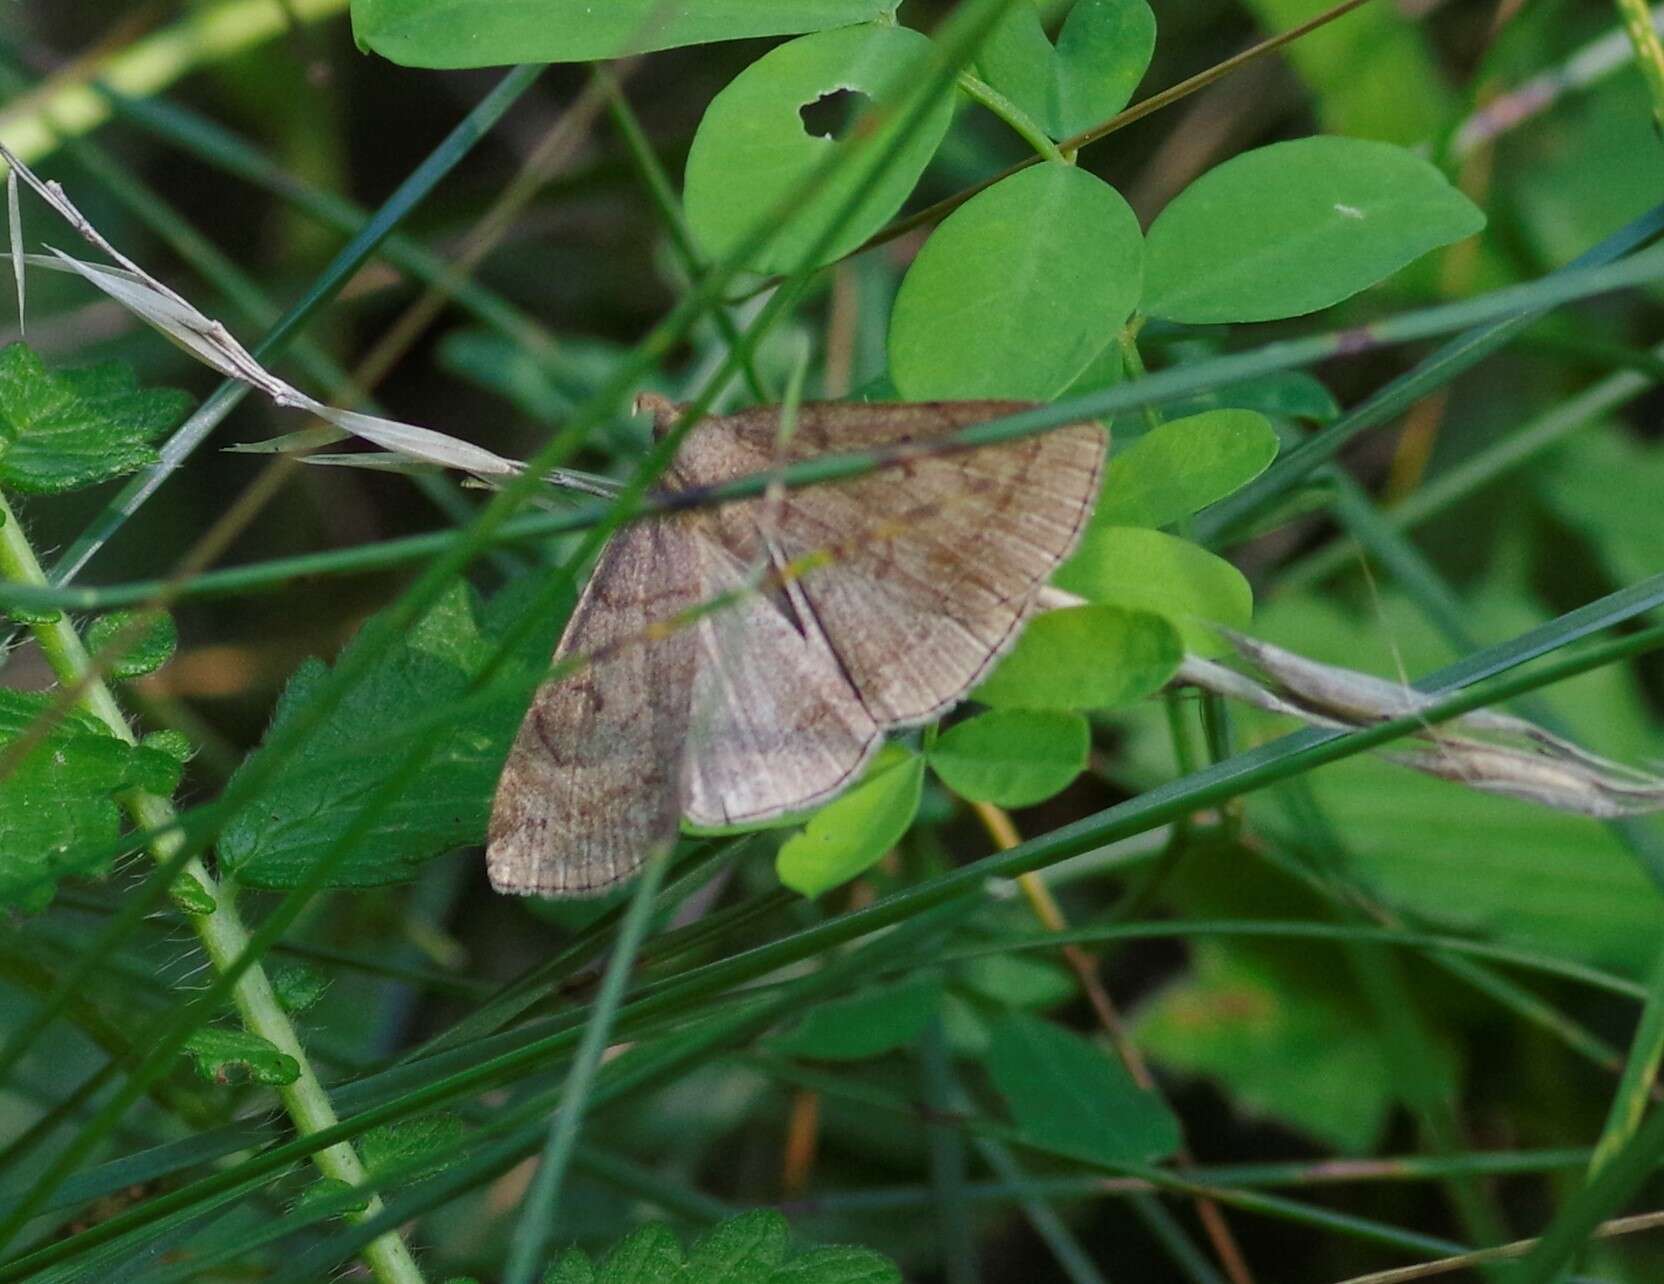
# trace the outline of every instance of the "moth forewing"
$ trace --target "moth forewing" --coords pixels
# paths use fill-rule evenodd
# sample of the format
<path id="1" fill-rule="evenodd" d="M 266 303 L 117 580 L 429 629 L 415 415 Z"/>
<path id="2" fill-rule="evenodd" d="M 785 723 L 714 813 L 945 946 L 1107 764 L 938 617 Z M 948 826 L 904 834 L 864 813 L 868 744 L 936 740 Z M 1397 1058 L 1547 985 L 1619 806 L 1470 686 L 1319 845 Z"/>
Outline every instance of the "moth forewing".
<path id="1" fill-rule="evenodd" d="M 502 892 L 565 896 L 599 895 L 633 875 L 654 849 L 675 839 L 686 795 L 684 754 L 695 663 L 693 634 L 666 625 L 696 599 L 696 557 L 685 520 L 661 519 L 637 523 L 616 534 L 603 550 L 554 654 L 554 662 L 573 661 L 576 669 L 539 687 L 509 753 L 497 786 L 488 830 L 487 863 L 493 887 Z"/>

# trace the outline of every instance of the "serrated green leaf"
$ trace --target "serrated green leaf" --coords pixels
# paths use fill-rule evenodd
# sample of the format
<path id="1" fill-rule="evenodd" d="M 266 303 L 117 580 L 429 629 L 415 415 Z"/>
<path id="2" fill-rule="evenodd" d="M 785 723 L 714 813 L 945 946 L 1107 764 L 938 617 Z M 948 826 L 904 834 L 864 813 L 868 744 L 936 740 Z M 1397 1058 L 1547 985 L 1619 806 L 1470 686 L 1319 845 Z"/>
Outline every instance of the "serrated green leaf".
<path id="1" fill-rule="evenodd" d="M 837 222 L 837 232 L 820 250 L 818 263 L 834 261 L 862 242 L 899 209 L 936 150 L 952 117 L 952 94 L 942 93 L 911 128 L 880 174 L 878 166 L 906 123 L 918 91 L 928 84 L 938 54 L 927 37 L 902 27 L 860 26 L 806 36 L 776 48 L 746 69 L 713 100 L 697 128 L 685 171 L 685 207 L 690 228 L 713 259 L 730 255 L 758 223 L 814 190 L 749 266 L 762 271 L 791 271 Z M 867 96 L 883 113 L 885 123 L 838 140 L 808 133 L 800 109 L 845 90 Z M 813 188 L 822 164 L 837 166 L 831 177 Z"/>
<path id="2" fill-rule="evenodd" d="M 597 1284 L 659 1284 L 683 1275 L 683 1254 L 675 1236 L 667 1227 L 658 1223 L 651 1223 L 638 1229 L 612 1249 L 602 1261 L 597 1272 Z"/>
<path id="3" fill-rule="evenodd" d="M 1485 216 L 1430 163 L 1394 145 L 1351 138 L 1321 136 L 1270 145 L 1245 153 L 1209 171 L 1173 200 L 1151 225 L 1147 241 L 1144 311 L 1150 315 L 1195 324 L 1270 320 L 1302 315 L 1333 305 L 1384 279 L 1429 251 L 1479 232 Z"/>
<path id="4" fill-rule="evenodd" d="M 900 1284 L 901 1277 L 894 1265 L 867 1249 L 837 1246 L 812 1248 L 789 1258 L 789 1228 L 785 1218 L 772 1209 L 755 1209 L 726 1220 L 704 1234 L 694 1245 L 685 1262 L 674 1234 L 661 1224 L 649 1224 L 632 1233 L 605 1256 L 599 1268 L 591 1266 L 589 1257 L 576 1248 L 567 1249 L 543 1275 L 543 1284 Z"/>
<path id="5" fill-rule="evenodd" d="M 1148 68 L 1156 39 L 1156 18 L 1145 0 L 1077 0 L 1061 28 L 1055 49 L 1046 35 L 1036 6 L 1024 0 L 1009 5 L 978 51 L 977 62 L 986 79 L 1043 127 L 1052 138 L 1060 140 L 1107 120 L 1127 104 Z"/>
<path id="6" fill-rule="evenodd" d="M 994 710 L 959 723 L 943 734 L 929 752 L 930 765 L 954 792 L 969 800 L 990 802 L 1003 807 L 1033 806 L 1067 787 L 1085 767 L 1090 747 L 1090 730 L 1085 719 L 1077 713 L 1054 710 L 1010 709 Z"/>
<path id="7" fill-rule="evenodd" d="M 924 760 L 915 754 L 897 752 L 896 764 L 869 776 L 865 782 L 815 813 L 803 831 L 786 840 L 775 859 L 779 881 L 805 897 L 815 897 L 858 876 L 879 859 L 907 832 L 917 811 L 922 790 Z"/>
<path id="8" fill-rule="evenodd" d="M 1110 606 L 1092 605 L 1048 611 L 1028 624 L 1014 649 L 1001 660 L 988 679 L 971 693 L 971 698 L 996 708 L 1061 709 L 1111 708 L 1138 700 L 1160 689 L 1175 673 L 1184 655 L 1178 632 L 1160 615 Z"/>
<path id="9" fill-rule="evenodd" d="M 275 994 L 281 1006 L 290 1013 L 300 1013 L 314 1006 L 330 988 L 331 979 L 319 969 L 303 962 L 291 961 L 267 968 L 268 974 Z"/>
<path id="10" fill-rule="evenodd" d="M 148 675 L 162 667 L 172 656 L 178 644 L 177 626 L 171 614 L 164 612 L 148 613 L 117 611 L 98 617 L 86 628 L 85 641 L 88 651 L 96 657 L 114 643 L 119 643 L 120 653 L 105 670 L 115 680 L 127 680 Z"/>
<path id="11" fill-rule="evenodd" d="M 460 584 L 446 593 L 425 617 L 382 656 L 337 709 L 309 737 L 306 747 L 280 770 L 258 799 L 232 818 L 219 844 L 220 859 L 247 885 L 279 889 L 293 887 L 330 848 L 380 782 L 396 770 L 405 752 L 388 753 L 381 744 L 412 716 L 429 713 L 464 694 L 492 648 L 480 630 L 468 591 Z M 374 828 L 332 872 L 331 886 L 370 886 L 408 879 L 425 861 L 483 836 L 496 778 L 524 709 L 525 692 L 506 688 L 504 699 L 440 734 L 426 764 Z M 313 660 L 299 667 L 277 704 L 272 732 L 280 731 L 303 709 L 327 671 Z M 521 656 L 521 668 L 505 667 L 504 677 L 546 664 L 545 639 L 532 637 Z M 239 771 L 247 771 L 262 751 L 257 750 Z M 313 768 L 311 760 L 326 755 L 328 760 Z"/>
<path id="12" fill-rule="evenodd" d="M 105 481 L 154 463 L 159 456 L 151 444 L 182 421 L 192 402 L 187 394 L 173 389 L 140 389 L 130 368 L 117 361 L 85 369 L 50 372 L 30 349 L 19 342 L 0 349 L 0 489 L 47 494 L 63 493 Z"/>
<path id="13" fill-rule="evenodd" d="M 1119 332 L 1139 300 L 1142 278 L 1142 240 L 1136 216 L 1113 188 L 1078 167 L 1057 163 L 1034 166 L 1000 181 L 959 208 L 932 234 L 908 271 L 895 302 L 890 329 L 890 369 L 896 388 L 908 400 L 987 398 L 1049 400 L 1070 386 Z"/>
<path id="14" fill-rule="evenodd" d="M 244 1030 L 209 1026 L 195 1030 L 184 1043 L 183 1052 L 192 1059 L 200 1077 L 210 1082 L 221 1084 L 229 1083 L 236 1073 L 243 1073 L 250 1081 L 270 1086 L 286 1086 L 299 1078 L 300 1068 L 295 1058 L 277 1048 L 264 1038 Z"/>
<path id="15" fill-rule="evenodd" d="M 186 871 L 175 875 L 167 890 L 171 903 L 183 913 L 189 916 L 198 917 L 213 913 L 217 906 L 216 901 L 199 880 Z"/>
<path id="16" fill-rule="evenodd" d="M 149 750 L 166 755 L 182 765 L 188 762 L 195 755 L 195 747 L 185 733 L 169 728 L 149 733 L 141 739 L 141 746 Z"/>
<path id="17" fill-rule="evenodd" d="M 810 1250 L 777 1268 L 767 1279 L 767 1284 L 901 1284 L 902 1276 L 896 1265 L 873 1251 L 855 1246 L 826 1246 Z"/>
<path id="18" fill-rule="evenodd" d="M 729 1219 L 707 1232 L 696 1241 L 688 1255 L 687 1275 L 699 1284 L 748 1284 L 755 1280 L 763 1280 L 785 1260 L 789 1248 L 790 1230 L 785 1218 L 773 1209 L 756 1209 Z"/>
<path id="19" fill-rule="evenodd" d="M 873 987 L 846 998 L 826 1001 L 811 1008 L 794 1028 L 769 1038 L 768 1048 L 785 1055 L 822 1060 L 864 1060 L 912 1044 L 939 1006 L 942 993 L 942 979 L 933 973 L 927 973 L 887 985 Z"/>
<path id="20" fill-rule="evenodd" d="M 164 797 L 172 794 L 177 787 L 182 776 L 183 764 L 173 754 L 142 744 L 132 748 L 131 771 L 132 784 L 144 791 Z"/>
<path id="21" fill-rule="evenodd" d="M 590 61 L 703 43 L 799 33 L 865 22 L 894 12 L 899 0 L 701 0 L 696 4 L 665 5 L 659 0 L 608 0 L 603 4 L 574 0 L 352 0 L 353 33 L 360 44 L 397 63 L 418 67 L 457 68 L 517 63 Z"/>
<path id="22" fill-rule="evenodd" d="M 1230 649 L 1210 625 L 1221 625 L 1240 630 L 1251 625 L 1253 609 L 1252 591 L 1244 575 L 1227 561 L 1189 541 L 1150 528 L 1104 526 L 1091 529 L 1076 552 L 1054 575 L 1055 584 L 1090 601 L 1156 613 L 1172 623 L 1188 651 L 1203 656 L 1223 653 Z"/>
<path id="23" fill-rule="evenodd" d="M 568 1247 L 543 1276 L 543 1284 L 595 1284 L 594 1266 L 587 1255 L 580 1248 Z"/>
<path id="24" fill-rule="evenodd" d="M 1160 527 L 1174 523 L 1229 495 L 1262 473 L 1276 457 L 1279 443 L 1275 430 L 1262 414 L 1241 410 L 1216 410 L 1166 422 L 1112 455 L 1093 520 L 1095 525 Z"/>
<path id="25" fill-rule="evenodd" d="M 57 609 L 38 610 L 23 606 L 14 605 L 7 608 L 3 614 L 17 623 L 26 626 L 42 626 L 54 624 L 63 618 L 63 613 Z"/>
<path id="26" fill-rule="evenodd" d="M 324 1177 L 313 1182 L 304 1189 L 293 1205 L 293 1211 L 303 1213 L 328 1207 L 332 1216 L 337 1217 L 363 1212 L 368 1206 L 368 1195 L 353 1196 L 354 1187 L 345 1181 L 337 1178 Z"/>
<path id="27" fill-rule="evenodd" d="M 987 1068 L 1023 1133 L 1038 1143 L 1112 1163 L 1150 1161 L 1170 1156 L 1180 1143 L 1179 1122 L 1159 1098 L 1140 1089 L 1117 1059 L 1089 1041 L 1046 1020 L 1020 1013 L 1007 1013 L 992 1023 Z"/>
<path id="28" fill-rule="evenodd" d="M 441 1171 L 455 1161 L 455 1149 L 466 1133 L 465 1126 L 460 1118 L 442 1111 L 376 1127 L 365 1133 L 360 1144 L 360 1156 L 368 1173 L 375 1176 L 401 1171 L 401 1181 L 414 1182 Z"/>
<path id="29" fill-rule="evenodd" d="M 124 789 L 160 784 L 167 790 L 178 776 L 178 764 L 164 754 L 132 746 L 108 733 L 99 721 L 76 710 L 55 719 L 52 729 L 0 783 L 0 903 L 35 910 L 50 902 L 54 879 L 70 873 L 91 873 L 85 853 L 106 854 L 122 832 L 122 813 L 116 799 Z M 54 706 L 52 697 L 0 688 L 0 748 L 12 743 Z"/>

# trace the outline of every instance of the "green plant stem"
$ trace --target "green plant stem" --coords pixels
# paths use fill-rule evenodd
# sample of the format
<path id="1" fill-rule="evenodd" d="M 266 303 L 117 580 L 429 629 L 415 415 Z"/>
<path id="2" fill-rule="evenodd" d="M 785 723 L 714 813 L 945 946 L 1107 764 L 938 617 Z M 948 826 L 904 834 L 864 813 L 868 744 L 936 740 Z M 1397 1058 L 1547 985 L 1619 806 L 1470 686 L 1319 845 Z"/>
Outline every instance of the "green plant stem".
<path id="1" fill-rule="evenodd" d="M 560 1200 L 561 1188 L 579 1138 L 579 1134 L 614 1023 L 642 943 L 647 934 L 658 889 L 669 862 L 670 850 L 664 848 L 651 854 L 641 874 L 573 1062 L 562 1091 L 560 1105 L 552 1119 L 536 1173 L 511 1240 L 504 1278 L 505 1284 L 530 1284 L 542 1261 Z"/>
<path id="2" fill-rule="evenodd" d="M 277 1091 L 299 1134 L 306 1136 L 336 1126 L 339 1120 L 290 1020 L 279 1003 L 264 969 L 257 963 L 244 970 L 231 995 L 245 1028 L 293 1058 L 300 1071 L 295 1081 Z M 201 884 L 215 904 L 208 914 L 188 916 L 214 968 L 223 971 L 248 945 L 249 933 L 236 909 L 233 883 L 217 881 L 197 856 L 186 859 L 181 874 Z M 30 626 L 57 679 L 66 685 L 83 681 L 92 668 L 91 659 L 74 625 L 61 614 L 55 621 Z M 16 515 L 4 497 L 0 495 L 0 578 L 43 586 L 47 579 Z M 380 1284 L 422 1284 L 423 1276 L 398 1232 L 390 1232 L 366 1246 L 363 1257 Z M 78 703 L 119 739 L 131 745 L 138 741 L 107 682 L 96 678 L 87 685 Z M 313 1161 L 323 1176 L 359 1186 L 368 1176 L 351 1142 L 341 1141 L 314 1152 Z M 142 830 L 168 829 L 176 815 L 169 799 L 134 788 L 121 799 L 135 825 Z M 150 842 L 151 854 L 161 863 L 176 854 L 182 839 L 175 830 Z M 371 1216 L 381 1205 L 374 1196 L 361 1216 Z"/>
<path id="3" fill-rule="evenodd" d="M 957 78 L 958 87 L 975 101 L 1000 118 L 1031 145 L 1041 158 L 1054 163 L 1073 164 L 1072 155 L 1066 156 L 1040 126 L 1018 105 L 969 71 L 961 71 Z"/>
<path id="4" fill-rule="evenodd" d="M 1636 64 L 1647 86 L 1651 100 L 1655 126 L 1664 131 L 1664 48 L 1655 29 L 1645 0 L 1613 0 L 1635 52 Z"/>
<path id="5" fill-rule="evenodd" d="M 1598 1174 L 1612 1157 L 1619 1152 L 1639 1128 L 1657 1082 L 1661 1060 L 1664 1056 L 1664 953 L 1654 963 L 1649 979 L 1649 994 L 1600 1138 L 1589 1166 L 1590 1176 Z"/>

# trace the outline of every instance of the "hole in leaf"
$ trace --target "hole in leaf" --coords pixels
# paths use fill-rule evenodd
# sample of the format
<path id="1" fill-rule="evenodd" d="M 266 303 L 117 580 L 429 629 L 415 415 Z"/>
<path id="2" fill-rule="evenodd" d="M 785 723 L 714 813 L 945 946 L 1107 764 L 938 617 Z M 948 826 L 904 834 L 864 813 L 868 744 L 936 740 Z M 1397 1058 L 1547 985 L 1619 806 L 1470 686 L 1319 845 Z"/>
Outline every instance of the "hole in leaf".
<path id="1" fill-rule="evenodd" d="M 851 125 L 872 102 L 868 96 L 858 91 L 841 88 L 829 92 L 801 108 L 800 113 L 806 133 L 813 137 L 823 137 L 838 141 L 844 140 L 849 134 Z"/>

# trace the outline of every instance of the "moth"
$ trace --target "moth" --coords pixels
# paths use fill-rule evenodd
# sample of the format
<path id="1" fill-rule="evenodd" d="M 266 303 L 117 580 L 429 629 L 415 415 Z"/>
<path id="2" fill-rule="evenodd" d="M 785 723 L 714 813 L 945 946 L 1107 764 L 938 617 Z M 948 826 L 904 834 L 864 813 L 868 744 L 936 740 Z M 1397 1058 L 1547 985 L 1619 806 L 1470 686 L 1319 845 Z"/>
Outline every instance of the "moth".
<path id="1" fill-rule="evenodd" d="M 931 721 L 963 698 L 1015 640 L 1052 571 L 1073 551 L 1098 494 L 1109 434 L 1095 422 L 1074 423 L 1037 436 L 976 448 L 941 449 L 943 440 L 976 423 L 1030 408 L 1025 402 L 970 401 L 908 404 L 811 403 L 798 407 L 793 434 L 783 439 L 781 410 L 767 407 L 701 420 L 686 432 L 662 484 L 668 493 L 689 492 L 819 455 L 869 449 L 883 453 L 884 465 L 860 477 L 656 515 L 624 527 L 606 543 L 553 656 L 579 664 L 538 688 L 499 778 L 488 831 L 487 860 L 491 882 L 500 892 L 560 896 L 598 895 L 633 876 L 650 853 L 675 839 L 682 821 L 705 827 L 758 822 L 823 803 L 856 780 L 889 730 Z M 645 398 L 660 438 L 676 423 L 679 407 Z M 721 595 L 734 595 L 719 610 L 693 611 Z"/>

